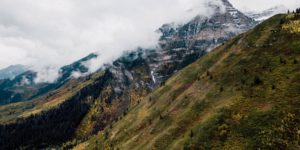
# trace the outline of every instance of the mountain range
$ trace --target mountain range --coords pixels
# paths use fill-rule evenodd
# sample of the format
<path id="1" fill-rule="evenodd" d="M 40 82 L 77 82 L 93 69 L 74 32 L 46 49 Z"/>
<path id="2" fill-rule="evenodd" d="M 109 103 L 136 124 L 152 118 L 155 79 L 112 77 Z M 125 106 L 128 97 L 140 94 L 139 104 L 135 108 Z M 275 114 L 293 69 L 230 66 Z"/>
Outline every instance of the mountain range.
<path id="1" fill-rule="evenodd" d="M 170 75 L 198 59 L 208 51 L 216 46 L 241 33 L 250 29 L 256 25 L 256 22 L 233 7 L 229 2 L 224 0 L 225 12 L 222 12 L 218 6 L 214 5 L 209 6 L 215 9 L 215 13 L 212 17 L 197 16 L 187 23 L 175 27 L 171 24 L 166 24 L 157 30 L 162 33 L 158 48 L 150 50 L 142 49 L 132 50 L 117 60 L 111 65 L 106 65 L 106 69 L 110 71 L 117 79 L 113 80 L 118 81 L 114 89 L 123 91 L 128 86 L 125 80 L 127 80 L 135 75 L 134 67 L 141 67 L 139 63 L 144 63 L 144 72 L 143 76 L 151 76 L 152 80 L 145 80 L 138 86 L 143 86 L 151 89 L 167 79 Z M 88 72 L 88 68 L 83 64 L 98 56 L 95 54 L 90 54 L 90 55 L 69 65 L 65 66 L 60 69 L 60 77 L 53 83 L 36 83 L 37 73 L 33 71 L 28 71 L 21 74 L 12 79 L 0 80 L 0 88 L 3 95 L 0 99 L 0 105 L 16 102 L 31 100 L 46 93 L 56 89 L 69 80 L 75 72 L 83 73 Z"/>
<path id="2" fill-rule="evenodd" d="M 28 69 L 14 78 L 0 79 L 0 145 L 0 149 L 43 149 L 47 148 L 68 149 L 212 149 L 224 148 L 249 149 L 298 148 L 293 142 L 299 140 L 293 133 L 298 132 L 299 118 L 295 117 L 300 114 L 297 110 L 298 99 L 299 50 L 300 46 L 298 40 L 299 34 L 295 28 L 299 28 L 297 22 L 299 18 L 298 14 L 278 15 L 258 25 L 258 22 L 236 9 L 226 0 L 221 0 L 225 8 L 225 13 L 216 5 L 210 5 L 216 12 L 209 17 L 199 15 L 184 24 L 176 25 L 169 23 L 163 25 L 158 30 L 162 35 L 159 41 L 159 46 L 155 49 L 148 49 L 138 48 L 127 52 L 121 57 L 93 73 L 89 74 L 89 69 L 84 63 L 98 58 L 98 54 L 91 54 L 71 64 L 61 68 L 59 78 L 53 83 L 36 83 L 37 73 Z M 83 74 L 80 78 L 74 77 L 74 73 Z M 261 123 L 266 118 L 269 122 Z M 288 127 L 281 130 L 281 126 Z"/>

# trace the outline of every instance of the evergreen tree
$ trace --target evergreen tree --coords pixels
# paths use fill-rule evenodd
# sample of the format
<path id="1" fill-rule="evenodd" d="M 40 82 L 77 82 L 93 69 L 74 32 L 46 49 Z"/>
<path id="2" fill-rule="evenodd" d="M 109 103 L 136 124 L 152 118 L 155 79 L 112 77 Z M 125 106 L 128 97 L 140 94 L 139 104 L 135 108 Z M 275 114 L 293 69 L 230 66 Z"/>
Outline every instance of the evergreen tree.
<path id="1" fill-rule="evenodd" d="M 296 11 L 297 14 L 300 13 L 300 8 L 297 8 Z"/>

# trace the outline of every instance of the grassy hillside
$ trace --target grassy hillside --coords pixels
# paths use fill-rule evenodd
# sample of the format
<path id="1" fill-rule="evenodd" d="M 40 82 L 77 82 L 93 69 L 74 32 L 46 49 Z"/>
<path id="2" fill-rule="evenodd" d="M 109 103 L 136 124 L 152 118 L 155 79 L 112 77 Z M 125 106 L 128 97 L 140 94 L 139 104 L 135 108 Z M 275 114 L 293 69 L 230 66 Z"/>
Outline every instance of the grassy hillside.
<path id="1" fill-rule="evenodd" d="M 81 144 L 74 149 L 164 149 L 282 149 L 300 149 L 300 45 L 299 18 L 289 15 L 277 15 L 259 25 L 254 29 L 233 39 L 212 51 L 196 62 L 181 70 L 155 91 L 142 99 L 126 113 L 103 131 Z"/>

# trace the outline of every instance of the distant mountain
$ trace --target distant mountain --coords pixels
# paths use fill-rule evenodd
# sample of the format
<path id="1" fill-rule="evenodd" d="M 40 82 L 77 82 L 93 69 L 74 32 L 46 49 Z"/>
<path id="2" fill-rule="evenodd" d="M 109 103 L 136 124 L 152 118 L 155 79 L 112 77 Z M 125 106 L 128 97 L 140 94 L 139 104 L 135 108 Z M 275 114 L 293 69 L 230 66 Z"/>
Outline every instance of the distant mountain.
<path id="1" fill-rule="evenodd" d="M 29 68 L 25 66 L 21 65 L 13 65 L 11 66 L 10 66 L 6 68 L 0 70 L 0 80 L 3 79 L 11 79 L 29 70 Z"/>
<path id="2" fill-rule="evenodd" d="M 252 12 L 254 11 L 245 12 L 246 15 L 250 17 L 259 22 L 261 22 L 277 14 L 286 13 L 288 10 L 285 6 L 281 5 L 277 6 L 276 6 L 268 9 L 261 12 Z"/>
<path id="3" fill-rule="evenodd" d="M 95 54 L 91 54 L 69 65 L 65 66 L 61 68 L 59 73 L 60 75 L 58 79 L 55 82 L 51 83 L 37 83 L 35 82 L 37 75 L 36 71 L 28 70 L 28 69 L 18 75 L 13 78 L 8 78 L 0 80 L 0 105 L 17 102 L 23 101 L 27 101 L 42 95 L 52 90 L 56 89 L 72 78 L 72 73 L 76 72 L 83 73 L 81 74 L 85 73 L 89 70 L 88 69 L 83 63 L 92 59 L 96 58 L 98 56 Z"/>

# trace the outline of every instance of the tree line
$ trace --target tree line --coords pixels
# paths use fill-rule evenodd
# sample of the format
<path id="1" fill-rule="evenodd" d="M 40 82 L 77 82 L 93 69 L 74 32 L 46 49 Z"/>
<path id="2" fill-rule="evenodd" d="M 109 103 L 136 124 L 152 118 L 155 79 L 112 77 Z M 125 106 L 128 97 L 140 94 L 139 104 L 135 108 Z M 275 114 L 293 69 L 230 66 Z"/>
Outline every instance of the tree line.
<path id="1" fill-rule="evenodd" d="M 296 10 L 291 12 L 294 14 L 297 13 L 295 14 L 300 14 L 300 8 L 296 8 Z M 289 9 L 287 13 L 290 14 L 291 13 Z"/>

